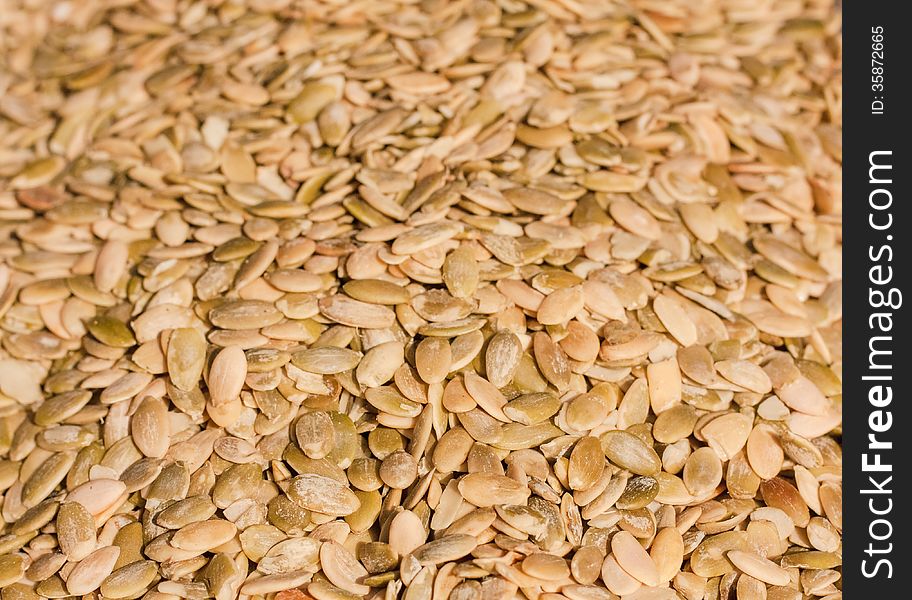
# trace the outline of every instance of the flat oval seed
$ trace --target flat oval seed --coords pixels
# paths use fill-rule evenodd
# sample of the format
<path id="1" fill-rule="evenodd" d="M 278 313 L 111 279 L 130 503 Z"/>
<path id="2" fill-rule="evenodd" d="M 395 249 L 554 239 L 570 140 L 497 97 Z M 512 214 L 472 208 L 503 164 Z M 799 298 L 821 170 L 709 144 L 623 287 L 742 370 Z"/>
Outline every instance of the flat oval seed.
<path id="1" fill-rule="evenodd" d="M 683 538 L 679 531 L 674 527 L 665 527 L 658 532 L 652 543 L 649 553 L 657 568 L 659 576 L 659 584 L 670 581 L 681 571 L 685 548 Z"/>
<path id="2" fill-rule="evenodd" d="M 405 510 L 396 514 L 390 523 L 389 530 L 389 541 L 390 547 L 398 556 L 405 556 L 412 553 L 415 549 L 424 544 L 428 536 L 420 517 L 410 510 Z"/>
<path id="3" fill-rule="evenodd" d="M 722 463 L 717 454 L 711 448 L 703 447 L 693 452 L 688 458 L 683 471 L 683 479 L 688 489 L 694 496 L 699 497 L 706 495 L 716 488 L 722 479 L 723 473 Z"/>
<path id="4" fill-rule="evenodd" d="M 196 388 L 205 365 L 206 355 L 206 341 L 200 332 L 193 328 L 178 328 L 173 331 L 168 341 L 167 363 L 169 375 L 173 384 L 179 389 L 188 392 Z"/>
<path id="5" fill-rule="evenodd" d="M 624 510 L 634 510 L 646 507 L 657 497 L 659 490 L 659 486 L 658 482 L 655 478 L 647 476 L 638 476 L 627 479 L 627 484 L 623 492 L 616 501 L 616 508 Z"/>
<path id="6" fill-rule="evenodd" d="M 409 302 L 410 298 L 408 291 L 404 288 L 394 283 L 376 279 L 368 280 L 354 280 L 348 282 L 342 287 L 346 294 L 357 300 L 373 304 L 395 305 Z"/>
<path id="7" fill-rule="evenodd" d="M 650 404 L 655 414 L 660 415 L 665 411 L 677 405 L 682 399 L 682 385 L 679 367 L 676 359 L 673 357 L 666 360 L 647 365 L 647 376 Z"/>
<path id="8" fill-rule="evenodd" d="M 367 402 L 382 412 L 401 417 L 412 418 L 417 417 L 421 412 L 421 405 L 402 396 L 395 388 L 384 386 L 382 387 L 368 389 L 365 393 L 365 398 Z"/>
<path id="9" fill-rule="evenodd" d="M 691 435 L 698 418 L 695 409 L 688 404 L 681 403 L 664 411 L 656 418 L 652 432 L 656 441 L 667 444 L 672 444 Z"/>
<path id="10" fill-rule="evenodd" d="M 295 502 L 304 508 L 327 515 L 344 516 L 351 514 L 360 506 L 360 502 L 352 491 L 335 480 L 321 475 L 311 474 L 303 474 L 293 479 L 288 489 L 288 495 Z"/>
<path id="11" fill-rule="evenodd" d="M 455 298 L 467 298 L 473 295 L 479 284 L 479 266 L 471 251 L 465 247 L 461 247 L 448 254 L 442 269 L 442 278 L 448 290 Z"/>
<path id="12" fill-rule="evenodd" d="M 332 420 L 327 413 L 320 411 L 302 414 L 295 426 L 295 433 L 298 444 L 301 449 L 309 458 L 316 459 L 324 458 L 331 452 L 335 444 L 335 434 Z"/>
<path id="13" fill-rule="evenodd" d="M 181 500 L 167 507 L 158 514 L 156 520 L 158 525 L 172 529 L 178 529 L 195 522 L 204 521 L 214 515 L 217 509 L 208 496 L 200 495 Z"/>
<path id="14" fill-rule="evenodd" d="M 212 324 L 220 328 L 232 330 L 257 329 L 278 323 L 284 317 L 273 304 L 259 300 L 232 300 L 213 308 L 208 315 Z"/>
<path id="15" fill-rule="evenodd" d="M 319 309 L 322 314 L 335 322 L 352 327 L 383 329 L 392 326 L 395 320 L 395 313 L 390 309 L 384 306 L 359 301 L 339 294 L 321 299 L 319 303 Z"/>
<path id="16" fill-rule="evenodd" d="M 416 480 L 418 469 L 418 464 L 411 454 L 401 450 L 392 453 L 383 459 L 380 467 L 379 474 L 382 481 L 392 489 L 404 489 L 410 486 Z"/>
<path id="17" fill-rule="evenodd" d="M 692 203 L 690 204 L 684 204 L 679 207 L 679 211 L 686 226 L 698 239 L 706 243 L 711 244 L 715 242 L 719 233 L 718 228 L 713 211 L 706 203 Z"/>
<path id="18" fill-rule="evenodd" d="M 412 554 L 418 562 L 424 565 L 434 565 L 454 561 L 472 552 L 478 545 L 474 536 L 463 534 L 452 534 L 427 543 L 415 549 Z"/>
<path id="19" fill-rule="evenodd" d="M 724 360 L 716 363 L 715 367 L 719 374 L 728 380 L 752 392 L 763 394 L 769 393 L 772 389 L 772 384 L 767 374 L 758 366 L 748 361 L 740 360 Z"/>
<path id="20" fill-rule="evenodd" d="M 653 475 L 661 469 L 661 461 L 653 449 L 648 446 L 638 437 L 628 432 L 615 430 L 607 432 L 600 436 L 601 445 L 604 453 L 612 463 L 639 475 Z"/>
<path id="21" fill-rule="evenodd" d="M 651 239 L 658 239 L 661 234 L 661 229 L 657 221 L 645 210 L 630 200 L 625 198 L 618 198 L 609 204 L 609 211 L 611 215 L 624 229 L 638 235 Z"/>
<path id="22" fill-rule="evenodd" d="M 522 563 L 522 570 L 526 573 L 534 577 L 548 581 L 558 581 L 566 579 L 570 574 L 570 570 L 565 560 L 557 556 L 548 553 L 536 552 L 525 558 Z"/>
<path id="23" fill-rule="evenodd" d="M 571 453 L 567 472 L 569 485 L 572 490 L 585 491 L 594 485 L 600 478 L 605 465 L 604 456 L 599 439 L 591 436 L 587 436 L 579 439 Z"/>
<path id="24" fill-rule="evenodd" d="M 21 579 L 27 570 L 28 564 L 23 556 L 13 554 L 9 555 L 0 556 L 0 588 L 4 589 L 4 594 L 9 594 L 9 587 Z"/>
<path id="25" fill-rule="evenodd" d="M 124 242 L 117 240 L 108 240 L 101 248 L 96 259 L 94 274 L 94 285 L 100 292 L 110 292 L 125 273 L 129 255 L 129 248 Z"/>
<path id="26" fill-rule="evenodd" d="M 296 123 L 302 124 L 309 122 L 314 120 L 323 108 L 335 99 L 337 92 L 333 86 L 313 81 L 306 84 L 292 101 L 288 104 L 288 111 Z"/>
<path id="27" fill-rule="evenodd" d="M 93 336 L 101 342 L 106 345 L 118 348 L 127 348 L 131 347 L 136 343 L 136 339 L 125 323 L 114 318 L 106 316 L 98 316 L 93 318 L 86 323 L 86 327 Z"/>
<path id="28" fill-rule="evenodd" d="M 700 384 L 707 385 L 712 383 L 715 378 L 715 369 L 711 353 L 703 346 L 697 345 L 693 345 L 678 350 L 677 355 L 678 363 L 682 372 L 688 377 Z"/>
<path id="29" fill-rule="evenodd" d="M 609 412 L 609 405 L 605 398 L 598 394 L 592 393 L 587 393 L 579 395 L 567 404 L 565 416 L 568 425 L 578 431 L 587 431 L 595 428 L 603 423 Z"/>
<path id="30" fill-rule="evenodd" d="M 752 429 L 752 421 L 750 417 L 739 413 L 730 413 L 714 419 L 700 429 L 700 434 L 704 437 L 709 445 L 717 454 L 721 460 L 729 460 L 744 447 Z"/>
<path id="31" fill-rule="evenodd" d="M 472 372 L 466 372 L 463 381 L 465 388 L 475 402 L 486 412 L 497 420 L 507 423 L 511 420 L 504 414 L 503 410 L 506 400 L 501 392 L 492 383 Z"/>
<path id="32" fill-rule="evenodd" d="M 564 208 L 567 205 L 557 197 L 547 192 L 531 188 L 519 187 L 515 187 L 503 191 L 503 197 L 516 207 L 530 213 L 540 215 L 550 215 L 559 214 Z"/>
<path id="33" fill-rule="evenodd" d="M 677 300 L 665 295 L 660 295 L 654 300 L 653 307 L 661 322 L 681 346 L 690 346 L 697 342 L 697 331 L 696 326 L 690 318 L 684 308 Z"/>
<path id="34" fill-rule="evenodd" d="M 597 358 L 600 345 L 600 341 L 596 333 L 588 326 L 575 320 L 567 324 L 567 336 L 560 341 L 561 348 L 565 351 L 570 358 L 582 362 L 588 362 L 593 361 Z"/>
<path id="35" fill-rule="evenodd" d="M 570 286 L 572 287 L 558 289 L 545 297 L 538 309 L 536 317 L 539 322 L 544 325 L 554 325 L 566 323 L 579 314 L 584 305 L 584 296 L 581 286 Z"/>
<path id="36" fill-rule="evenodd" d="M 730 550 L 748 550 L 748 533 L 740 531 L 730 531 L 704 538 L 692 553 L 690 559 L 691 568 L 694 573 L 703 577 L 717 577 L 733 571 L 734 567 L 727 557 Z"/>
<path id="37" fill-rule="evenodd" d="M 423 381 L 429 384 L 440 383 L 444 381 L 450 370 L 452 359 L 452 353 L 449 341 L 443 338 L 429 337 L 423 339 L 418 345 L 415 351 L 415 365 L 419 375 Z"/>
<path id="38" fill-rule="evenodd" d="M 368 575 L 367 571 L 350 552 L 335 541 L 330 540 L 323 543 L 320 549 L 320 564 L 327 579 L 336 586 L 353 594 L 364 595 L 369 592 L 370 588 L 357 582 Z"/>
<path id="39" fill-rule="evenodd" d="M 746 443 L 746 449 L 747 457 L 752 469 L 761 479 L 768 480 L 779 474 L 782 469 L 784 458 L 784 451 L 771 427 L 760 424 L 754 427 Z"/>
<path id="40" fill-rule="evenodd" d="M 577 549 L 572 558 L 570 568 L 573 578 L 581 584 L 590 584 L 595 582 L 600 574 L 603 557 L 601 552 L 596 546 L 586 545 Z"/>
<path id="41" fill-rule="evenodd" d="M 561 408 L 560 400 L 551 393 L 536 393 L 524 394 L 506 404 L 503 408 L 504 414 L 515 422 L 525 425 L 534 425 L 542 422 L 556 414 Z"/>
<path id="42" fill-rule="evenodd" d="M 633 535 L 625 531 L 619 531 L 611 540 L 612 553 L 620 566 L 628 573 L 644 584 L 650 586 L 656 586 L 659 582 L 659 574 L 655 564 L 650 556 L 643 548 Z"/>
<path id="43" fill-rule="evenodd" d="M 298 351 L 293 354 L 291 360 L 294 365 L 307 372 L 324 375 L 335 374 L 350 370 L 357 366 L 361 358 L 361 354 L 349 349 L 330 346 L 324 346 Z"/>
<path id="44" fill-rule="evenodd" d="M 75 562 L 83 559 L 96 548 L 96 531 L 94 518 L 82 504 L 75 502 L 65 502 L 59 506 L 56 518 L 57 535 L 60 549 L 66 556 L 68 560 Z"/>
<path id="45" fill-rule="evenodd" d="M 391 380 L 397 371 L 404 363 L 404 348 L 400 342 L 394 341 L 376 345 L 366 352 L 358 365 L 356 371 L 356 377 L 359 383 L 368 388 L 377 387 L 383 385 Z"/>
<path id="46" fill-rule="evenodd" d="M 216 406 L 221 406 L 229 403 L 237 399 L 243 387 L 247 372 L 247 362 L 246 357 L 241 347 L 236 345 L 224 348 L 215 356 L 210 367 L 208 381 L 208 386 L 212 403 Z"/>
<path id="47" fill-rule="evenodd" d="M 212 519 L 188 524 L 175 533 L 169 543 L 176 548 L 193 552 L 205 552 L 224 544 L 233 538 L 237 532 L 237 527 L 229 521 L 218 519 Z"/>
<path id="48" fill-rule="evenodd" d="M 740 570 L 753 577 L 771 585 L 784 586 L 791 584 L 791 579 L 788 572 L 771 561 L 755 554 L 748 552 L 737 550 L 731 550 L 727 554 L 730 561 Z"/>
<path id="49" fill-rule="evenodd" d="M 123 482 L 110 479 L 96 479 L 85 483 L 72 490 L 66 497 L 66 502 L 78 502 L 94 516 L 103 514 L 122 498 L 126 490 L 126 486 Z"/>
<path id="50" fill-rule="evenodd" d="M 499 331 L 489 340 L 485 355 L 485 367 L 488 380 L 497 388 L 502 388 L 511 382 L 519 366 L 523 350 L 520 340 L 512 331 Z"/>
<path id="51" fill-rule="evenodd" d="M 782 477 L 775 477 L 760 484 L 761 495 L 768 506 L 780 509 L 788 515 L 796 526 L 805 527 L 810 519 L 809 509 L 796 488 Z"/>
<path id="52" fill-rule="evenodd" d="M 105 579 L 101 586 L 101 592 L 104 597 L 116 600 L 133 597 L 139 594 L 149 586 L 158 574 L 158 568 L 155 562 L 148 560 L 140 560 L 119 568 Z"/>
<path id="53" fill-rule="evenodd" d="M 459 491 L 467 501 L 479 507 L 487 507 L 499 504 L 524 504 L 530 495 L 530 491 L 527 487 L 508 477 L 491 473 L 472 473 L 462 478 L 459 483 Z"/>
<path id="54" fill-rule="evenodd" d="M 475 441 L 464 429 L 457 427 L 446 431 L 435 446 L 432 461 L 438 472 L 445 473 L 456 471 L 466 460 Z"/>
<path id="55" fill-rule="evenodd" d="M 72 595 L 85 595 L 99 588 L 104 580 L 112 573 L 116 562 L 120 554 L 120 548 L 113 545 L 96 550 L 77 563 L 70 572 L 66 580 L 67 590 Z"/>
<path id="56" fill-rule="evenodd" d="M 611 553 L 603 560 L 601 571 L 601 577 L 603 582 L 608 589 L 615 594 L 624 595 L 632 594 L 642 587 L 642 583 L 622 568 L 616 559 L 615 555 Z"/>
<path id="57" fill-rule="evenodd" d="M 36 425 L 45 426 L 57 424 L 79 413 L 92 398 L 92 393 L 84 390 L 73 390 L 45 400 L 36 410 L 33 419 Z"/>
<path id="58" fill-rule="evenodd" d="M 170 446 L 170 435 L 167 408 L 164 401 L 151 397 L 147 397 L 142 401 L 131 419 L 131 432 L 133 441 L 139 451 L 148 457 L 157 458 L 164 457 Z"/>

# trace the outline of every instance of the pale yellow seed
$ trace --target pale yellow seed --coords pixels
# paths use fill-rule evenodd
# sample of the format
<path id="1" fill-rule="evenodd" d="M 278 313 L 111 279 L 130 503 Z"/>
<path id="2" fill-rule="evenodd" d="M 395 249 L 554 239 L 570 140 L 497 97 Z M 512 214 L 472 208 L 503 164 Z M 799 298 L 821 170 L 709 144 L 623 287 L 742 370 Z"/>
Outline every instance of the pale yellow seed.
<path id="1" fill-rule="evenodd" d="M 146 456 L 154 458 L 163 458 L 170 447 L 170 431 L 167 407 L 163 400 L 151 397 L 147 397 L 142 401 L 131 419 L 131 430 L 132 438 L 138 449 Z"/>
<path id="2" fill-rule="evenodd" d="M 580 312 L 584 305 L 584 295 L 581 287 L 577 286 L 558 289 L 545 297 L 538 309 L 536 317 L 539 322 L 545 325 L 554 325 L 566 323 Z"/>
<path id="3" fill-rule="evenodd" d="M 742 571 L 753 577 L 771 585 L 785 586 L 792 582 L 788 572 L 771 561 L 752 553 L 738 550 L 732 550 L 727 553 L 728 558 Z"/>
<path id="4" fill-rule="evenodd" d="M 238 346 L 230 346 L 220 351 L 214 358 L 210 367 L 207 381 L 211 400 L 215 406 L 221 406 L 229 403 L 237 399 L 243 387 L 247 372 L 247 361 L 243 350 Z"/>
<path id="5" fill-rule="evenodd" d="M 77 563 L 70 572 L 66 580 L 67 590 L 71 595 L 85 595 L 99 588 L 104 580 L 111 574 L 121 551 L 118 546 L 106 546 L 95 551 Z"/>

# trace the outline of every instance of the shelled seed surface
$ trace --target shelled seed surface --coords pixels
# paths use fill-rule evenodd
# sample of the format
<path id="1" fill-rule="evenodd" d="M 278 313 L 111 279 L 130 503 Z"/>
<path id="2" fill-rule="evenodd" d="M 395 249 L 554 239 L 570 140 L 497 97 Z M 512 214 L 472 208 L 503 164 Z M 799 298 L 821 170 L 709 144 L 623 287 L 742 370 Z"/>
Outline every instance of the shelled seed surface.
<path id="1" fill-rule="evenodd" d="M 343 600 L 357 597 L 412 600 L 841 600 L 841 14 L 833 0 L 448 0 L 8 0 L 0 21 L 0 600 L 33 598 Z"/>

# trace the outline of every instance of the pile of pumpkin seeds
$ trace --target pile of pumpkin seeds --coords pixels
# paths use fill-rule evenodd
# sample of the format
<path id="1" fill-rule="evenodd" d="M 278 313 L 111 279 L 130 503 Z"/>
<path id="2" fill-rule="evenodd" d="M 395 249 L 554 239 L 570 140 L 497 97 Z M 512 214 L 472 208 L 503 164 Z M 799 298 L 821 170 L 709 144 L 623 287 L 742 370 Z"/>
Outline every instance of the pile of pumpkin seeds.
<path id="1" fill-rule="evenodd" d="M 7 0 L 0 22 L 0 598 L 343 600 L 353 598 L 421 600 L 793 600 L 841 598 L 841 23 L 833 0 Z"/>

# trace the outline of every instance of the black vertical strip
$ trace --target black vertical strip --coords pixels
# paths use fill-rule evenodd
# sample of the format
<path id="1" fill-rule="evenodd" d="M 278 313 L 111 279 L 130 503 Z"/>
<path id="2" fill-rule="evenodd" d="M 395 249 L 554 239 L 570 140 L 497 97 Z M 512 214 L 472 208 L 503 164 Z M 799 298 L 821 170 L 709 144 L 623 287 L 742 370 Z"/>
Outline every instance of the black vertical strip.
<path id="1" fill-rule="evenodd" d="M 908 598 L 909 563 L 903 559 L 908 545 L 909 497 L 907 477 L 912 470 L 912 437 L 907 382 L 912 381 L 912 365 L 908 360 L 909 327 L 903 302 L 912 298 L 903 298 L 912 268 L 912 222 L 908 210 L 911 174 L 909 112 L 912 107 L 908 69 L 912 57 L 909 26 L 902 15 L 906 3 L 883 0 L 848 2 L 844 4 L 843 55 L 844 123 L 843 195 L 844 235 L 844 372 L 843 434 L 844 508 L 843 590 L 846 598 Z"/>

